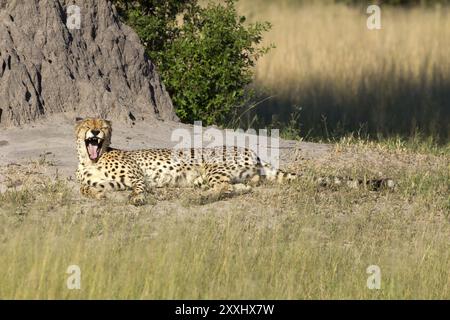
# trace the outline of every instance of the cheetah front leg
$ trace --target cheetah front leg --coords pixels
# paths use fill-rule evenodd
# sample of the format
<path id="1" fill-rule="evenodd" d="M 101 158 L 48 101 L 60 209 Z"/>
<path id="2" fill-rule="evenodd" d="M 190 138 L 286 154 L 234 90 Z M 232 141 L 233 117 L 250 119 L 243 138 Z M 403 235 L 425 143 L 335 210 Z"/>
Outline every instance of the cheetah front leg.
<path id="1" fill-rule="evenodd" d="M 92 179 L 93 174 L 91 172 L 82 170 L 78 168 L 76 172 L 76 177 L 80 184 L 80 192 L 83 196 L 94 199 L 106 199 L 105 192 L 105 185 L 99 182 Z"/>
<path id="2" fill-rule="evenodd" d="M 147 194 L 143 172 L 138 168 L 130 172 L 129 176 L 123 175 L 119 175 L 101 171 L 97 168 L 89 168 L 89 170 L 79 171 L 77 173 L 77 177 L 81 184 L 80 190 L 81 194 L 87 197 L 95 199 L 102 199 L 106 198 L 106 191 L 109 190 L 120 191 L 129 189 L 133 190 L 129 197 L 129 202 L 137 206 L 147 204 L 146 198 Z"/>
<path id="3" fill-rule="evenodd" d="M 135 205 L 135 206 L 139 206 L 147 204 L 147 199 L 148 195 L 146 186 L 144 181 L 143 181 L 139 179 L 130 179 L 131 181 L 131 185 L 132 191 L 129 197 L 129 203 Z"/>

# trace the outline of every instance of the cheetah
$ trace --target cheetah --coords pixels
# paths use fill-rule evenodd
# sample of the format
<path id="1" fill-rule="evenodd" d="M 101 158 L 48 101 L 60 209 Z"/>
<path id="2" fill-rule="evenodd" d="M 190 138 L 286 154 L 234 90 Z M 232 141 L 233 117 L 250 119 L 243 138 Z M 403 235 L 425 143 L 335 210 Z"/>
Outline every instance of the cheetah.
<path id="1" fill-rule="evenodd" d="M 146 204 L 148 199 L 148 192 L 155 188 L 166 187 L 199 187 L 205 189 L 209 189 L 211 198 L 218 199 L 228 195 L 247 193 L 251 190 L 251 186 L 256 185 L 263 179 L 280 182 L 296 180 L 300 175 L 276 169 L 269 164 L 261 160 L 255 152 L 246 148 L 228 147 L 172 149 L 167 148 L 127 151 L 111 148 L 112 125 L 108 120 L 93 118 L 78 121 L 76 128 L 76 140 L 79 163 L 76 176 L 81 185 L 80 190 L 81 194 L 90 198 L 101 199 L 105 198 L 107 190 L 132 190 L 129 199 L 130 203 L 137 206 Z M 351 188 L 358 188 L 364 186 L 375 191 L 383 189 L 395 189 L 396 183 L 390 178 L 368 179 L 332 176 L 334 177 L 318 177 L 315 181 L 320 187 L 334 187 L 342 185 L 346 185 Z"/>
<path id="2" fill-rule="evenodd" d="M 262 178 L 278 182 L 295 180 L 298 175 L 273 168 L 270 164 L 263 162 L 254 151 L 246 148 L 230 147 L 172 149 L 154 149 L 127 151 L 111 148 L 112 125 L 110 121 L 96 118 L 88 118 L 83 120 L 79 120 L 76 126 L 76 140 L 79 163 L 76 176 L 81 185 L 80 190 L 81 194 L 90 198 L 101 199 L 106 197 L 107 190 L 132 190 L 128 201 L 135 206 L 147 204 L 149 190 L 160 187 L 199 187 L 209 190 L 216 195 L 245 193 L 251 191 L 251 185 L 257 185 Z"/>

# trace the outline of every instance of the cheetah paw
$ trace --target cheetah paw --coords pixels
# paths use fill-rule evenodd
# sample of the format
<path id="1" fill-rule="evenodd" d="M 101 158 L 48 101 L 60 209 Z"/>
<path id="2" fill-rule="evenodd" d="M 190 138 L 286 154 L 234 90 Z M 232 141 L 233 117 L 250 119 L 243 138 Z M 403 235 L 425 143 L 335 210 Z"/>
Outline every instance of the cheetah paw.
<path id="1" fill-rule="evenodd" d="M 129 199 L 129 203 L 135 206 L 141 206 L 147 204 L 147 202 L 146 195 L 141 193 L 142 194 L 134 194 L 130 195 Z"/>

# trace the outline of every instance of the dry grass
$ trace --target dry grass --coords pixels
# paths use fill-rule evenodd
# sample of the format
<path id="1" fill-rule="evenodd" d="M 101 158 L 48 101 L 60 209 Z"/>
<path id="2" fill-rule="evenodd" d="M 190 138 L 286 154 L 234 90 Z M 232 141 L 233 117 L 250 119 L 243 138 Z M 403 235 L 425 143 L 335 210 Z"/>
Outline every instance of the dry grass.
<path id="1" fill-rule="evenodd" d="M 448 152 L 439 155 L 412 151 L 401 147 L 356 143 L 346 140 L 336 146 L 333 152 L 319 160 L 293 163 L 291 169 L 305 171 L 305 178 L 293 184 L 279 186 L 263 185 L 250 194 L 202 206 L 190 205 L 191 190 L 169 190 L 157 192 L 157 204 L 134 208 L 121 199 L 101 202 L 80 198 L 76 185 L 72 181 L 52 180 L 41 174 L 49 164 L 38 162 L 0 168 L 0 176 L 12 184 L 0 197 L 0 298 L 135 298 L 139 299 L 204 298 L 214 299 L 245 298 L 257 299 L 364 298 L 371 299 L 388 298 L 450 298 L 450 254 L 448 248 L 450 233 L 449 217 L 450 156 Z M 341 188 L 334 190 L 317 188 L 309 177 L 322 173 L 334 174 L 391 176 L 399 183 L 398 190 L 377 192 Z M 73 263 L 81 267 L 81 290 L 67 290 L 67 267 Z M 370 265 L 381 266 L 381 290 L 368 290 L 366 268 Z M 23 180 L 24 171 L 29 180 Z"/>
<path id="2" fill-rule="evenodd" d="M 385 299 L 450 299 L 450 252 L 447 247 L 450 236 L 450 149 L 428 144 L 408 144 L 394 138 L 381 144 L 347 138 L 337 143 L 331 153 L 317 159 L 291 162 L 290 170 L 304 172 L 304 178 L 289 185 L 264 185 L 245 195 L 201 206 L 189 201 L 196 196 L 195 190 L 157 190 L 153 204 L 137 208 L 125 203 L 126 195 L 101 202 L 81 198 L 74 182 L 61 179 L 50 179 L 45 171 L 53 164 L 43 158 L 29 163 L 0 167 L 0 298 L 26 298 L 199 299 L 322 299 L 326 298 Z M 258 107 L 271 109 L 287 116 L 294 104 L 302 107 L 300 118 L 304 134 L 311 130 L 311 135 L 337 131 L 339 120 L 342 132 L 358 129 L 359 121 L 367 121 L 371 132 L 410 133 L 417 125 L 426 133 L 448 135 L 449 51 L 450 21 L 447 11 L 416 9 L 405 11 L 390 9 L 383 10 L 383 30 L 370 32 L 365 27 L 365 14 L 357 9 L 340 6 L 309 5 L 305 7 L 255 0 L 241 0 L 239 9 L 255 20 L 268 19 L 275 26 L 265 41 L 276 43 L 277 48 L 258 63 L 255 83 L 277 97 Z M 397 190 L 376 192 L 346 188 L 318 189 L 312 177 L 323 174 L 358 177 L 367 176 L 391 177 L 398 182 Z M 368 265 L 378 265 L 381 269 L 381 290 L 369 290 L 366 285 Z M 81 267 L 81 290 L 69 290 L 66 285 L 68 265 Z M 320 114 L 327 114 L 326 131 Z"/>
<path id="3" fill-rule="evenodd" d="M 265 96 L 274 96 L 257 107 L 259 116 L 265 118 L 266 123 L 278 120 L 285 124 L 293 114 L 300 117 L 296 124 L 304 136 L 327 138 L 361 130 L 374 136 L 391 134 L 414 135 L 417 129 L 426 135 L 440 136 L 444 141 L 450 139 L 450 32 L 450 10 L 446 7 L 402 9 L 382 6 L 382 30 L 371 31 L 366 28 L 367 15 L 364 7 L 349 7 L 342 5 L 325 5 L 318 1 L 314 4 L 300 5 L 295 1 L 240 0 L 238 4 L 239 12 L 249 17 L 250 21 L 270 21 L 274 27 L 265 37 L 265 44 L 273 43 L 277 47 L 257 62 L 255 85 Z"/>

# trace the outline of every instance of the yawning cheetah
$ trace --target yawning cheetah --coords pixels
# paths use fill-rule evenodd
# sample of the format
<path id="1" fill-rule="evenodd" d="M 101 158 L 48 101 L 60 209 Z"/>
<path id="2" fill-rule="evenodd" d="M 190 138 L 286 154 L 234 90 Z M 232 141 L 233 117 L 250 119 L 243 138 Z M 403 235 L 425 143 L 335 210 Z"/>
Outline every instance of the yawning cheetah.
<path id="1" fill-rule="evenodd" d="M 86 119 L 78 122 L 76 129 L 77 148 L 79 163 L 76 176 L 81 184 L 81 193 L 86 196 L 96 198 L 103 198 L 107 189 L 120 190 L 131 189 L 130 202 L 135 205 L 141 205 L 146 203 L 148 191 L 153 187 L 176 186 L 197 186 L 210 188 L 214 193 L 229 193 L 247 191 L 251 188 L 243 183 L 256 183 L 263 177 L 269 180 L 285 181 L 295 179 L 296 175 L 278 170 L 263 161 L 252 151 L 244 148 L 230 147 L 195 149 L 155 149 L 127 151 L 110 148 L 112 131 L 111 122 L 103 119 Z"/>

